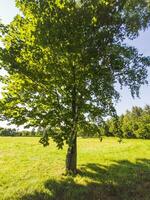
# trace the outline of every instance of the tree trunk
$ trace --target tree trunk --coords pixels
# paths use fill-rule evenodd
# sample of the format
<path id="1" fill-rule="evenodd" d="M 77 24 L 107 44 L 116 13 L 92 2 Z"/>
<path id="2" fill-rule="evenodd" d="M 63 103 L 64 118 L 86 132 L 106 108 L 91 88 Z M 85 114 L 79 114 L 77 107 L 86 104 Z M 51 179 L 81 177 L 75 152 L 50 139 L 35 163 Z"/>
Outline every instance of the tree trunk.
<path id="1" fill-rule="evenodd" d="M 69 173 L 76 174 L 77 172 L 77 138 L 76 135 L 71 145 L 69 145 L 66 157 L 66 172 Z"/>
<path id="2" fill-rule="evenodd" d="M 67 173 L 71 173 L 76 174 L 77 172 L 77 117 L 77 96 L 76 79 L 76 71 L 74 63 L 73 62 L 72 69 L 73 80 L 72 95 L 72 126 L 70 136 L 70 140 L 68 145 L 68 149 L 66 159 L 66 171 Z"/>

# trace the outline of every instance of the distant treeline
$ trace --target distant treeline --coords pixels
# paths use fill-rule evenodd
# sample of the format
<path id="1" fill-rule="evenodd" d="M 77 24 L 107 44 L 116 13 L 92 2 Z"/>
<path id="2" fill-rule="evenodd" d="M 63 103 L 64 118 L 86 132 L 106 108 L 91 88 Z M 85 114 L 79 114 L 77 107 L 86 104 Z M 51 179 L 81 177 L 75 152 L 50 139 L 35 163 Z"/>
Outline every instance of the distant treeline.
<path id="1" fill-rule="evenodd" d="M 30 137 L 37 136 L 41 136 L 42 134 L 41 132 L 33 131 L 35 130 L 31 131 L 23 130 L 22 131 L 14 129 L 8 128 L 1 128 L 0 126 L 0 136 L 19 136 Z"/>
<path id="2" fill-rule="evenodd" d="M 88 128 L 86 132 L 81 130 L 78 135 L 84 137 L 93 137 L 112 136 L 118 136 L 121 138 L 137 138 L 150 139 L 150 106 L 148 105 L 147 105 L 143 108 L 135 106 L 134 106 L 131 111 L 126 111 L 126 113 L 124 115 L 113 117 L 109 119 L 102 124 L 97 131 L 89 131 L 88 132 Z M 94 124 L 93 126 L 93 130 L 94 130 Z"/>
<path id="3" fill-rule="evenodd" d="M 147 105 L 143 108 L 135 106 L 134 106 L 131 111 L 126 111 L 126 113 L 125 114 L 118 117 L 113 117 L 106 121 L 97 129 L 97 127 L 93 125 L 93 128 L 91 125 L 87 126 L 87 130 L 82 131 L 82 129 L 78 132 L 78 136 L 85 137 L 91 137 L 112 136 L 118 136 L 121 138 L 137 138 L 150 139 L 150 106 L 148 105 Z M 32 131 L 22 130 L 24 131 L 19 131 L 15 129 L 5 128 L 0 128 L 0 136 L 33 136 L 42 136 L 42 132 L 40 131 L 36 131 L 33 129 Z"/>
<path id="4" fill-rule="evenodd" d="M 137 138 L 150 139 L 150 106 L 148 105 L 147 105 L 143 108 L 135 106 L 134 106 L 131 111 L 126 111 L 126 113 L 125 114 L 118 117 L 115 117 L 108 120 L 106 122 L 101 128 L 101 132 L 103 135 L 110 136 L 119 136 L 123 138 Z"/>
<path id="5" fill-rule="evenodd" d="M 106 125 L 104 127 L 104 134 L 108 136 L 114 136 L 119 134 L 121 138 L 137 138 L 150 139 L 150 106 L 148 105 L 147 104 L 144 108 L 136 107 L 138 106 L 133 107 L 131 111 L 126 111 L 126 113 L 117 118 L 112 118 L 106 121 Z"/>

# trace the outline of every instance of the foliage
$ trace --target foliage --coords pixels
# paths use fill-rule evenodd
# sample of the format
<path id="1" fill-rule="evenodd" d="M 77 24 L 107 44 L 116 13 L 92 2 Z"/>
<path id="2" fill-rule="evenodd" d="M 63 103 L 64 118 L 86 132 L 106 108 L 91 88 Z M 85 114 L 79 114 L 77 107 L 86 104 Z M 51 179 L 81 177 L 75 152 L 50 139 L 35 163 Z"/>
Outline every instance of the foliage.
<path id="1" fill-rule="evenodd" d="M 146 105 L 143 109 L 139 107 L 135 106 L 133 107 L 131 111 L 127 111 L 124 115 L 121 115 L 117 121 L 119 129 L 119 131 L 122 135 L 122 137 L 129 138 L 141 138 L 150 139 L 150 106 L 148 105 Z M 117 131 L 114 129 L 115 123 L 114 125 L 114 120 L 113 118 L 109 120 L 107 120 L 106 125 L 108 127 L 110 135 L 114 136 L 117 135 Z M 106 131 L 105 134 L 107 134 Z"/>
<path id="2" fill-rule="evenodd" d="M 1 128 L 0 126 L 0 136 L 22 136 L 27 137 L 31 136 L 29 137 L 38 136 L 42 136 L 42 133 L 37 130 L 38 131 L 32 130 L 33 131 L 25 130 L 18 130 L 10 128 Z"/>
<path id="3" fill-rule="evenodd" d="M 7 128 L 9 129 L 1 128 L 0 126 L 0 136 L 13 136 L 17 135 L 17 133 L 15 129 L 13 129 Z"/>
<path id="4" fill-rule="evenodd" d="M 69 146 L 68 151 L 76 153 L 76 136 L 79 129 L 86 130 L 86 124 L 91 125 L 92 129 L 98 128 L 106 115 L 115 115 L 115 111 L 113 103 L 120 97 L 115 88 L 116 81 L 122 86 L 126 86 L 130 88 L 132 96 L 139 95 L 139 89 L 141 85 L 146 83 L 147 73 L 147 67 L 150 66 L 150 59 L 139 54 L 136 48 L 125 45 L 125 38 L 132 39 L 136 38 L 141 30 L 145 30 L 149 25 L 150 21 L 150 6 L 148 1 L 144 0 L 120 0 L 116 1 L 112 0 L 108 1 L 100 0 L 58 0 L 54 1 L 48 0 L 16 0 L 16 4 L 22 13 L 17 15 L 13 21 L 6 27 L 1 25 L 1 30 L 2 40 L 4 47 L 0 49 L 0 55 L 1 65 L 9 74 L 0 78 L 5 85 L 3 89 L 3 97 L 0 102 L 0 120 L 7 120 L 11 123 L 28 127 L 37 127 L 46 128 L 49 134 L 57 144 L 58 148 L 62 148 L 65 141 Z"/>

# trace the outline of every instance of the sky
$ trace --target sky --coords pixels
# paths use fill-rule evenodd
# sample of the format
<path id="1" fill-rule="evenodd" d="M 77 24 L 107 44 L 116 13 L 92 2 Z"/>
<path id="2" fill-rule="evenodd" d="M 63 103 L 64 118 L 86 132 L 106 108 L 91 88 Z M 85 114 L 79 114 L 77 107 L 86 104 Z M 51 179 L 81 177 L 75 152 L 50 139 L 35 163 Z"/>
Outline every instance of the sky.
<path id="1" fill-rule="evenodd" d="M 150 69 L 148 78 L 149 84 L 141 87 L 140 94 L 140 98 L 137 98 L 133 99 L 128 89 L 124 87 L 122 91 L 120 91 L 121 97 L 120 101 L 117 103 L 116 108 L 118 115 L 125 113 L 126 110 L 131 110 L 132 106 L 138 106 L 143 107 L 147 104 L 150 104 Z M 8 23 L 12 21 L 13 17 L 19 12 L 17 8 L 15 6 L 15 0 L 0 0 L 0 18 L 4 23 Z M 140 32 L 140 36 L 136 39 L 132 41 L 127 41 L 128 44 L 136 47 L 139 51 L 141 53 L 146 56 L 150 56 L 150 28 L 144 32 Z M 5 125 L 5 123 L 4 122 L 0 122 L 0 125 Z"/>

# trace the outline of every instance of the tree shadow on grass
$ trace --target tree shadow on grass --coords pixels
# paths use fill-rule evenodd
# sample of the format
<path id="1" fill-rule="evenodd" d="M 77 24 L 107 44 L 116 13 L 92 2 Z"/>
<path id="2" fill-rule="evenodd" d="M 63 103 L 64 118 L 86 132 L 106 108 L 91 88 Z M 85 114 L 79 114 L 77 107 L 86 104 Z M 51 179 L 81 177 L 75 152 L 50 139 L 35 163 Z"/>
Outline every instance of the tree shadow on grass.
<path id="1" fill-rule="evenodd" d="M 126 160 L 116 162 L 114 161 L 112 165 L 108 166 L 91 163 L 86 164 L 88 165 L 81 166 L 79 174 L 76 182 L 74 177 L 63 177 L 59 180 L 49 180 L 44 183 L 45 188 L 52 194 L 46 193 L 35 192 L 34 194 L 30 194 L 20 198 L 20 200 L 150 200 L 150 160 L 140 159 L 136 163 L 132 163 Z M 84 184 L 80 184 L 80 180 L 84 180 Z"/>

